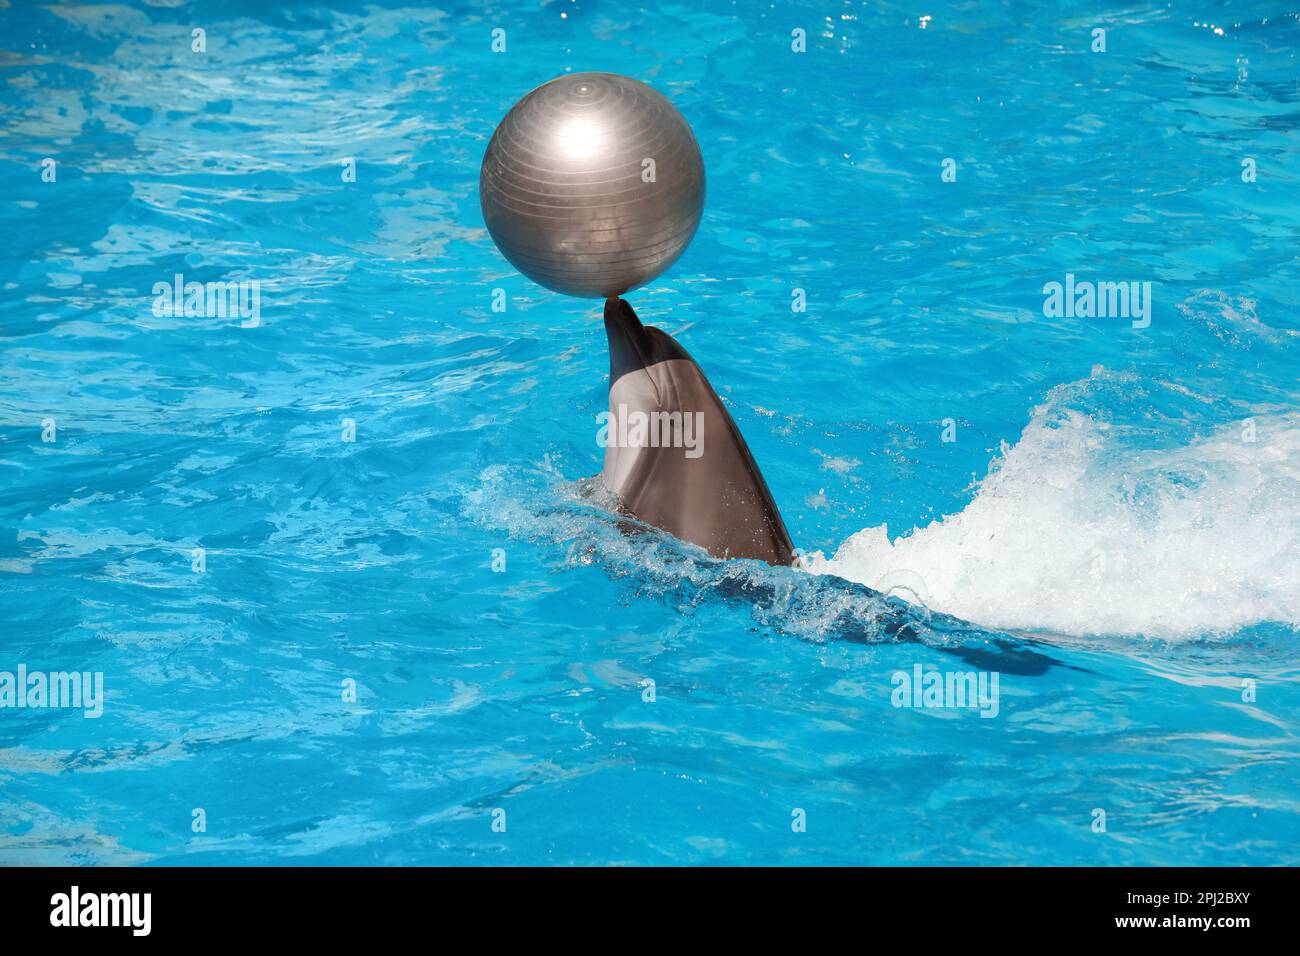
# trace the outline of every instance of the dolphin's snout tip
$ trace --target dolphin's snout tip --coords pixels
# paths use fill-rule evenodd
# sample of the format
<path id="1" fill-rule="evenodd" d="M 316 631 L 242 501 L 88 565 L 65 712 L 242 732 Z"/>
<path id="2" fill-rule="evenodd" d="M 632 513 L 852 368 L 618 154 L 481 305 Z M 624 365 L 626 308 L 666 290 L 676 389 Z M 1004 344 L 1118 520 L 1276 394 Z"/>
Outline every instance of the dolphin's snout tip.
<path id="1" fill-rule="evenodd" d="M 614 296 L 606 297 L 604 307 L 604 316 L 607 322 L 619 318 L 623 312 L 624 303 L 620 296 Z"/>
<path id="2" fill-rule="evenodd" d="M 611 342 L 622 340 L 638 343 L 645 329 L 633 310 L 627 302 L 616 296 L 605 299 L 604 317 L 607 334 Z"/>

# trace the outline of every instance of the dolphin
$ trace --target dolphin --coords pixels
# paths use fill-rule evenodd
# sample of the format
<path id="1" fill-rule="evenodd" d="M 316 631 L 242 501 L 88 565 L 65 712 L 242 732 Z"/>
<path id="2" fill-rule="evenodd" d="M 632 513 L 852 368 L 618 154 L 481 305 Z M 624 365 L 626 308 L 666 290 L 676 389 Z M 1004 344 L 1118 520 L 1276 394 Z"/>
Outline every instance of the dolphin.
<path id="1" fill-rule="evenodd" d="M 603 482 L 618 497 L 620 512 L 704 548 L 714 557 L 759 559 L 773 565 L 793 565 L 798 561 L 793 544 L 761 472 L 736 424 L 697 363 L 677 341 L 658 328 L 643 325 L 628 302 L 616 296 L 605 301 L 604 318 L 610 353 L 609 411 L 605 426 Z"/>

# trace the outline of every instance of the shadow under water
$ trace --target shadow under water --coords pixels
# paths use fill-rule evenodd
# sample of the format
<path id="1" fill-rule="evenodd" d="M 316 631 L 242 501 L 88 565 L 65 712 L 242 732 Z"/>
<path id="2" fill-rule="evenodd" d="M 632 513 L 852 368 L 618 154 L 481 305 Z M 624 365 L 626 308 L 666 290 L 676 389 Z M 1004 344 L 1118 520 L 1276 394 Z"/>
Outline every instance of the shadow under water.
<path id="1" fill-rule="evenodd" d="M 711 600 L 748 611 L 761 624 L 774 632 L 818 643 L 841 641 L 859 644 L 916 643 L 950 655 L 977 669 L 1022 676 L 1041 676 L 1053 667 L 1080 669 L 1038 649 L 1049 646 L 1029 638 L 990 630 L 831 574 L 812 575 L 798 568 L 775 567 L 751 560 L 727 560 L 712 557 L 699 548 L 621 514 L 605 510 L 604 524 L 617 530 L 619 539 L 611 550 L 596 542 L 569 547 L 568 563 L 601 565 L 613 578 L 628 577 L 631 567 L 639 568 L 634 587 L 641 596 L 654 596 L 668 603 L 698 605 Z"/>

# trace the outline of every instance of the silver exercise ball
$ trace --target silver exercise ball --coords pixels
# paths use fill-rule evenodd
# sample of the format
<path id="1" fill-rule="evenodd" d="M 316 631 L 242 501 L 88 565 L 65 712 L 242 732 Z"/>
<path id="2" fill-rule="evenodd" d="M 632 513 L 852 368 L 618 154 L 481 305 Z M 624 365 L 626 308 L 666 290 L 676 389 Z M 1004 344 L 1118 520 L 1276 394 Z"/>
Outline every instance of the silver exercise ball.
<path id="1" fill-rule="evenodd" d="M 480 172 L 480 200 L 486 226 L 502 253 L 523 274 L 553 291 L 580 297 L 615 297 L 652 280 L 675 262 L 688 245 L 701 219 L 706 179 L 700 150 L 686 121 L 665 97 L 642 83 L 617 74 L 590 72 L 561 76 L 526 94 L 501 121 L 489 143 Z"/>

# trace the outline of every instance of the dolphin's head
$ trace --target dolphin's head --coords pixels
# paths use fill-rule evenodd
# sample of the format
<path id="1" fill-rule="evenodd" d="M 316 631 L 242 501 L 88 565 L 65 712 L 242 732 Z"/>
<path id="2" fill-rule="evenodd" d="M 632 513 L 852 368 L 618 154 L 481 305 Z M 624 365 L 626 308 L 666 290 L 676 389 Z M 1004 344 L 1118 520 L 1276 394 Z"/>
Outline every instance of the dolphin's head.
<path id="1" fill-rule="evenodd" d="M 676 340 L 660 329 L 642 324 L 629 304 L 616 296 L 606 299 L 604 316 L 610 353 L 609 409 L 615 441 L 606 444 L 603 474 L 606 486 L 621 498 L 623 511 L 722 557 L 748 557 L 786 566 L 793 561 L 793 547 L 772 498 L 740 432 L 699 366 Z"/>

